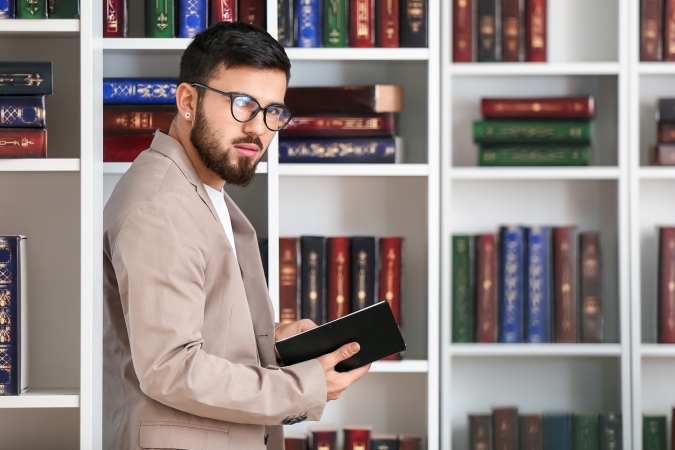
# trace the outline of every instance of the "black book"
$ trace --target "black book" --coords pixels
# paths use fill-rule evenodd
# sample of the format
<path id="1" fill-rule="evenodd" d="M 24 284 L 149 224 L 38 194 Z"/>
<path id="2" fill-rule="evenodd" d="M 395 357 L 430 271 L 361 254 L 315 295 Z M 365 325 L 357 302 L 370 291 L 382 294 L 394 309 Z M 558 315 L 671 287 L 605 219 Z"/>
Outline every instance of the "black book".
<path id="1" fill-rule="evenodd" d="M 258 238 L 258 245 L 262 263 L 265 277 L 267 284 L 269 284 L 268 273 L 268 238 Z"/>
<path id="2" fill-rule="evenodd" d="M 599 414 L 599 450 L 622 450 L 623 441 L 622 432 L 622 418 L 621 414 L 608 413 L 608 414 Z"/>
<path id="3" fill-rule="evenodd" d="M 377 255 L 376 248 L 376 237 L 369 237 L 357 236 L 351 238 L 351 311 L 357 311 L 374 304 L 376 301 L 376 259 Z"/>
<path id="4" fill-rule="evenodd" d="M 428 47 L 428 4 L 427 0 L 402 0 L 400 7 L 400 47 L 409 48 L 424 48 Z"/>
<path id="5" fill-rule="evenodd" d="M 326 242 L 325 237 L 311 236 L 303 236 L 300 238 L 301 256 L 301 317 L 309 319 L 318 325 L 324 324 L 326 320 L 326 292 L 325 288 L 326 246 Z"/>
<path id="6" fill-rule="evenodd" d="M 658 100 L 657 122 L 675 122 L 675 98 L 663 98 Z"/>
<path id="7" fill-rule="evenodd" d="M 488 414 L 480 414 L 478 415 L 469 415 L 469 438 L 470 442 L 469 447 L 470 450 L 493 450 L 492 416 Z"/>
<path id="8" fill-rule="evenodd" d="M 278 42 L 284 47 L 295 47 L 294 36 L 294 30 L 295 26 L 294 19 L 294 0 L 278 0 Z"/>
<path id="9" fill-rule="evenodd" d="M 52 62 L 14 62 L 0 61 L 0 95 L 35 95 L 37 96 L 53 94 L 53 67 Z"/>
<path id="10" fill-rule="evenodd" d="M 497 62 L 501 61 L 501 0 L 478 0 L 477 7 L 477 58 L 478 62 Z"/>
<path id="11" fill-rule="evenodd" d="M 378 433 L 371 433 L 371 450 L 398 450 L 398 436 L 394 434 Z"/>

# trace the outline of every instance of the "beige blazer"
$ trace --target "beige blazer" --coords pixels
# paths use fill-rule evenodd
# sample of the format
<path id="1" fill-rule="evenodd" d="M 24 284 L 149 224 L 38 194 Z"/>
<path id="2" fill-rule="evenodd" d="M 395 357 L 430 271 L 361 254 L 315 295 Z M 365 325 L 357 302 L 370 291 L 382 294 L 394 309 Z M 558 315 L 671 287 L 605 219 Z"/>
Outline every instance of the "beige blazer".
<path id="1" fill-rule="evenodd" d="M 157 132 L 150 148 L 140 155 L 120 180 L 104 210 L 103 449 L 192 449 L 196 450 L 257 449 L 283 449 L 283 423 L 320 419 L 326 402 L 326 381 L 322 365 L 316 360 L 281 368 L 275 365 L 273 309 L 268 294 L 254 229 L 233 201 L 225 195 L 232 223 L 239 265 L 209 197 L 184 149 L 176 140 L 161 132 Z"/>

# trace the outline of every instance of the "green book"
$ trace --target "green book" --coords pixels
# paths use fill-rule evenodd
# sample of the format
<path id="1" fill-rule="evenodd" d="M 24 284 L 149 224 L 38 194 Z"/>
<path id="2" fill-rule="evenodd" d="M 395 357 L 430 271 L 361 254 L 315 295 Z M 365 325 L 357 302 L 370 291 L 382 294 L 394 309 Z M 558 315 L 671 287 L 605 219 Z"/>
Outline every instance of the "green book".
<path id="1" fill-rule="evenodd" d="M 565 143 L 589 144 L 591 140 L 591 124 L 587 122 L 560 122 L 538 121 L 479 121 L 473 123 L 473 133 L 474 141 L 479 144 L 504 143 Z"/>
<path id="2" fill-rule="evenodd" d="M 174 0 L 145 0 L 145 36 L 151 38 L 172 38 L 176 36 L 175 7 Z"/>
<path id="3" fill-rule="evenodd" d="M 490 146 L 481 146 L 478 151 L 478 166 L 485 166 L 587 166 L 590 164 L 591 152 L 591 146 L 573 146 L 551 145 L 547 146 L 539 145 L 509 145 L 503 144 L 498 146 L 494 145 Z"/>
<path id="4" fill-rule="evenodd" d="M 666 450 L 666 416 L 649 416 L 645 415 L 643 418 L 643 443 L 642 450 Z"/>
<path id="5" fill-rule="evenodd" d="M 49 18 L 68 19 L 79 18 L 80 13 L 79 8 L 79 0 L 48 0 L 48 14 Z"/>
<path id="6" fill-rule="evenodd" d="M 575 414 L 573 417 L 573 450 L 599 450 L 599 439 L 598 416 L 593 414 Z"/>
<path id="7" fill-rule="evenodd" d="M 47 0 L 17 0 L 16 5 L 16 18 L 25 19 L 47 19 Z"/>
<path id="8" fill-rule="evenodd" d="M 473 241 L 472 237 L 455 235 L 452 240 L 452 342 L 459 343 L 465 343 L 474 342 L 474 313 L 473 278 Z"/>
<path id="9" fill-rule="evenodd" d="M 348 25 L 346 0 L 323 0 L 323 46 L 329 48 L 342 48 L 346 46 L 347 25 Z"/>

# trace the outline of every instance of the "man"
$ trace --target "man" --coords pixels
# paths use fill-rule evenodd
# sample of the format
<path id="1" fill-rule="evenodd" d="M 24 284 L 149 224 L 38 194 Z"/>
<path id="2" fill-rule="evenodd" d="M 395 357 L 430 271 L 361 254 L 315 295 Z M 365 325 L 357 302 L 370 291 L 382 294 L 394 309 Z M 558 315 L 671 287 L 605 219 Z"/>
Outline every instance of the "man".
<path id="1" fill-rule="evenodd" d="M 225 183 L 246 186 L 253 179 L 256 167 L 276 133 L 291 117 L 283 102 L 290 74 L 290 63 L 282 47 L 263 30 L 243 23 L 219 23 L 197 36 L 183 54 L 176 98 L 177 114 L 168 133 L 157 131 L 150 149 L 142 153 L 118 183 L 104 211 L 104 308 L 103 429 L 105 449 L 173 448 L 180 449 L 283 449 L 282 425 L 320 419 L 326 402 L 335 398 L 370 369 L 366 366 L 348 373 L 335 373 L 334 365 L 358 352 L 358 344 L 348 345 L 331 354 L 293 366 L 279 368 L 276 364 L 274 342 L 316 326 L 309 320 L 275 326 L 254 230 L 242 213 L 222 190 Z"/>

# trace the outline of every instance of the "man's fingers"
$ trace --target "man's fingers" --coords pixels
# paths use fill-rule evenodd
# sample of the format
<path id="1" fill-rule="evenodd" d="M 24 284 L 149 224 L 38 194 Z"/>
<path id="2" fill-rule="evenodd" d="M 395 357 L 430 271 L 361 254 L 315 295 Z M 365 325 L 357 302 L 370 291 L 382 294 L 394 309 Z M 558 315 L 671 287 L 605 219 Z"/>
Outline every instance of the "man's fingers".
<path id="1" fill-rule="evenodd" d="M 334 352 L 333 353 L 332 361 L 333 367 L 340 362 L 345 360 L 351 357 L 359 351 L 360 347 L 358 343 L 354 342 L 354 343 L 347 344 L 343 346 Z"/>
<path id="2" fill-rule="evenodd" d="M 372 364 L 368 364 L 368 365 L 343 373 L 343 375 L 348 375 L 350 379 L 350 384 L 358 380 L 364 376 L 370 369 Z"/>
<path id="3" fill-rule="evenodd" d="M 302 319 L 300 322 L 301 328 L 301 332 L 303 332 L 317 327 L 317 326 L 312 320 L 308 319 Z"/>

